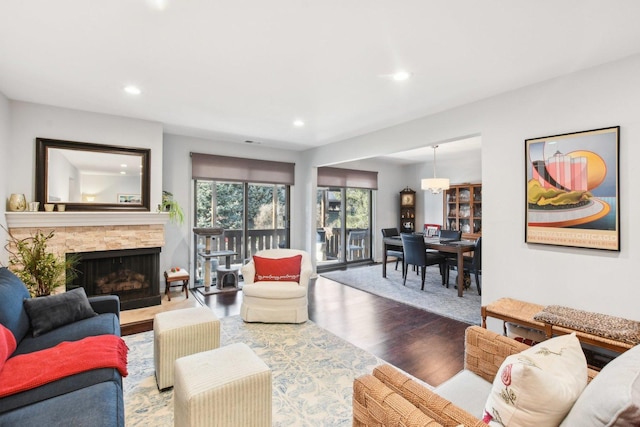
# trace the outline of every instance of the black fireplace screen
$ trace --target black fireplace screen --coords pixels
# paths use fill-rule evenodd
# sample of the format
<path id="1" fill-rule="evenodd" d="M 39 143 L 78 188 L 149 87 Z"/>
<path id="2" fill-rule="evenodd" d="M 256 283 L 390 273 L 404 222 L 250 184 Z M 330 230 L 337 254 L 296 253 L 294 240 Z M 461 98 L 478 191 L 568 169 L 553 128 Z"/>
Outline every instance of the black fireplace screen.
<path id="1" fill-rule="evenodd" d="M 160 248 L 140 248 L 136 249 L 84 252 L 76 254 L 81 258 L 76 268 L 79 276 L 66 286 L 68 290 L 83 286 L 88 296 L 105 295 L 119 295 L 122 310 L 160 304 L 159 283 L 159 260 Z"/>

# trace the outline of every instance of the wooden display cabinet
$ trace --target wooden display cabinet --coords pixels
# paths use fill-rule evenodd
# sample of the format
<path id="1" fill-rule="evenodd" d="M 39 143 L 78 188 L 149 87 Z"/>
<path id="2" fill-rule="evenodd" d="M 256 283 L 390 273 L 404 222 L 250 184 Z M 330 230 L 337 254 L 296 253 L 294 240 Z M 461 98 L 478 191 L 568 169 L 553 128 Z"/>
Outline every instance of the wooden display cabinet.
<path id="1" fill-rule="evenodd" d="M 407 187 L 400 192 L 400 233 L 413 233 L 415 230 L 415 196 L 416 192 Z"/>
<path id="2" fill-rule="evenodd" d="M 443 193 L 443 225 L 444 229 L 454 230 L 458 230 L 462 231 L 462 238 L 466 240 L 474 240 L 481 236 L 482 232 L 482 184 L 463 184 L 459 185 L 453 185 Z"/>

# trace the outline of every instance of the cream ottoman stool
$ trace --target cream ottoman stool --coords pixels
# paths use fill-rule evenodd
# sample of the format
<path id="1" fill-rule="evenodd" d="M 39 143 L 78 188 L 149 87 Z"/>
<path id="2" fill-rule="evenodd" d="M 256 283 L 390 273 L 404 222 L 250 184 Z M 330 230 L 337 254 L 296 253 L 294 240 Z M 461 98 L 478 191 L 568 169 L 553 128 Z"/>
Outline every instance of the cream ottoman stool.
<path id="1" fill-rule="evenodd" d="M 220 322 L 210 309 L 202 307 L 197 307 L 163 312 L 155 315 L 153 324 L 154 334 L 154 363 L 157 385 L 160 390 L 173 386 L 174 382 L 174 362 L 178 358 L 200 352 L 214 349 L 219 347 L 220 339 Z"/>
<path id="2" fill-rule="evenodd" d="M 175 361 L 174 411 L 174 426 L 204 427 L 202 426 L 231 427 L 245 426 L 260 427 L 270 427 L 272 420 L 272 380 L 270 368 L 244 343 L 236 343 L 217 349 L 181 358 Z"/>

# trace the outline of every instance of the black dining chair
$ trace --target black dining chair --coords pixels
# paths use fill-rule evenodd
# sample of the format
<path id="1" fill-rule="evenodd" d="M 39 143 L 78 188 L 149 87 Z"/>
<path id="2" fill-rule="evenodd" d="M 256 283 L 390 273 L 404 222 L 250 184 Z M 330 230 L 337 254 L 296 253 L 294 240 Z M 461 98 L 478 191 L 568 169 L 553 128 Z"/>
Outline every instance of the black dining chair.
<path id="1" fill-rule="evenodd" d="M 398 263 L 404 259 L 404 255 L 402 250 L 391 250 L 387 249 L 385 254 L 388 256 L 395 257 L 396 259 L 395 269 L 397 270 L 398 266 Z M 381 230 L 382 232 L 383 238 L 390 237 L 399 237 L 400 235 L 397 228 L 385 228 Z M 404 278 L 404 261 L 402 264 L 402 273 Z"/>
<path id="2" fill-rule="evenodd" d="M 460 241 L 461 239 L 462 232 L 461 231 L 441 229 L 439 235 L 440 240 L 443 241 Z"/>
<path id="3" fill-rule="evenodd" d="M 426 267 L 432 265 L 439 265 L 442 279 L 442 283 L 444 286 L 444 276 L 443 271 L 444 269 L 445 257 L 438 253 L 428 252 L 424 241 L 424 236 L 420 234 L 414 234 L 402 233 L 401 237 L 403 245 L 404 259 L 403 284 L 406 287 L 406 278 L 409 265 L 413 265 L 421 270 L 421 290 L 424 290 L 424 286 L 426 273 Z"/>
<path id="4" fill-rule="evenodd" d="M 476 241 L 474 250 L 472 256 L 465 256 L 463 260 L 463 270 L 462 274 L 468 273 L 473 273 L 475 276 L 477 290 L 479 295 L 481 295 L 481 287 L 479 279 L 479 275 L 481 275 L 481 247 L 482 237 L 479 237 Z M 457 268 L 457 258 L 447 258 L 445 266 L 445 275 L 444 279 L 448 288 L 449 285 L 449 272 L 452 267 Z M 459 271 L 458 274 L 461 274 Z"/>

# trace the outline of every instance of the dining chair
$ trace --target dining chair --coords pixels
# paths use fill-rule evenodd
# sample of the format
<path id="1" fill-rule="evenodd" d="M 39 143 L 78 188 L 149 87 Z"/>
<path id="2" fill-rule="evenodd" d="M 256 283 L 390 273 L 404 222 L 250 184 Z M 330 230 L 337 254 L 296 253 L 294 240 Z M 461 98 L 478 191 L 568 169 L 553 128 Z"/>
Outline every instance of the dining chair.
<path id="1" fill-rule="evenodd" d="M 479 279 L 479 275 L 481 275 L 481 247 L 482 237 L 479 237 L 476 241 L 474 250 L 472 256 L 465 256 L 463 259 L 463 270 L 462 274 L 468 273 L 473 273 L 475 276 L 476 285 L 479 296 L 481 294 L 481 287 Z M 449 285 L 449 273 L 451 268 L 453 267 L 457 268 L 457 260 L 454 258 L 448 258 L 446 261 L 444 271 L 445 276 L 444 278 L 447 288 Z M 458 274 L 461 274 L 459 271 Z"/>
<path id="2" fill-rule="evenodd" d="M 439 235 L 440 240 L 442 241 L 446 240 L 447 241 L 457 241 L 461 240 L 462 231 L 451 230 L 441 229 Z"/>
<path id="3" fill-rule="evenodd" d="M 387 257 L 391 256 L 396 258 L 395 270 L 399 269 L 398 268 L 398 263 L 404 259 L 404 255 L 402 250 L 391 250 L 387 249 L 386 252 Z M 400 235 L 397 228 L 385 228 L 381 230 L 382 232 L 383 238 L 390 237 L 399 237 Z M 404 278 L 404 262 L 402 262 L 402 273 Z"/>
<path id="4" fill-rule="evenodd" d="M 428 252 L 424 241 L 424 236 L 420 234 L 416 234 L 402 233 L 401 236 L 403 247 L 404 258 L 403 285 L 406 286 L 406 278 L 409 265 L 413 265 L 421 270 L 421 290 L 424 290 L 424 286 L 426 273 L 426 267 L 432 265 L 439 265 L 442 279 L 442 283 L 444 286 L 444 269 L 445 257 L 438 253 Z"/>
<path id="5" fill-rule="evenodd" d="M 425 223 L 423 228 L 423 232 L 425 236 L 430 237 L 438 236 L 440 232 L 441 228 L 441 224 L 431 224 Z"/>
<path id="6" fill-rule="evenodd" d="M 348 260 L 354 260 L 354 253 L 358 251 L 360 259 L 364 258 L 365 245 L 365 241 L 367 236 L 368 230 L 358 230 L 356 231 L 349 231 L 347 239 L 347 250 Z"/>

